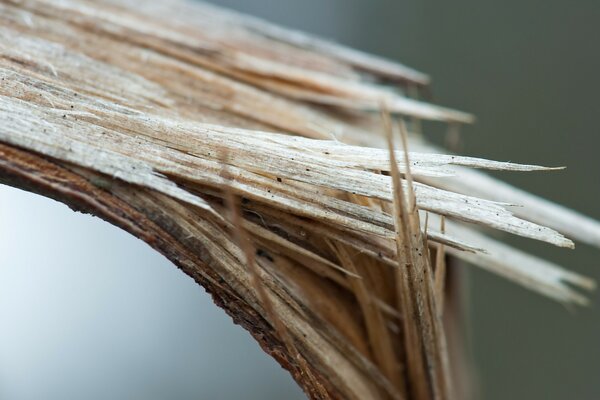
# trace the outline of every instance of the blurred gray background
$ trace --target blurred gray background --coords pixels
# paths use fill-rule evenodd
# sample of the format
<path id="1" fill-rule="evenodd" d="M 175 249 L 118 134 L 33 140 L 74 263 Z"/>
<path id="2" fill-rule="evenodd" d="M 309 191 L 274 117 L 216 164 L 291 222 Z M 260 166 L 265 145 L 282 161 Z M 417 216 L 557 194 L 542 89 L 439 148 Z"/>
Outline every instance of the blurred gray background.
<path id="1" fill-rule="evenodd" d="M 74 213 L 61 204 L 12 189 L 0 187 L 0 399 L 17 400 L 65 399 L 303 399 L 286 372 L 261 352 L 250 336 L 214 306 L 203 290 L 146 245 L 98 219 Z M 567 165 L 568 170 L 549 174 L 501 174 L 505 180 L 600 219 L 598 124 L 600 77 L 600 1 L 521 0 L 489 1 L 343 0 L 223 0 L 214 2 L 400 61 L 432 75 L 434 102 L 474 113 L 479 122 L 463 131 L 463 152 L 470 155 L 548 165 Z M 477 365 L 480 399 L 600 399 L 600 322 L 597 293 L 590 308 L 570 310 L 471 266 L 468 270 L 470 347 Z M 531 241 L 506 237 L 513 244 L 600 280 L 599 251 L 579 243 L 575 251 L 556 249 Z M 443 134 L 433 131 L 429 138 L 443 144 Z"/>

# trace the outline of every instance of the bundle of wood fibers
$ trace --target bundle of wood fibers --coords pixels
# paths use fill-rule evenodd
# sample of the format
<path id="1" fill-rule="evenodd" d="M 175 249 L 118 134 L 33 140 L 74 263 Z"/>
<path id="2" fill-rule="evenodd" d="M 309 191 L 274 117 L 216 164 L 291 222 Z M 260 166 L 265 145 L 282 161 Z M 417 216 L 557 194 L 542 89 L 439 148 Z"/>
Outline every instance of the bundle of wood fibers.
<path id="1" fill-rule="evenodd" d="M 595 282 L 545 260 L 526 254 L 481 233 L 482 226 L 570 248 L 574 244 L 562 234 L 595 245 L 600 245 L 600 225 L 586 217 L 516 189 L 477 171 L 486 169 L 538 173 L 554 169 L 445 154 L 422 140 L 420 131 L 427 120 L 454 127 L 474 121 L 472 115 L 420 101 L 429 77 L 408 67 L 333 44 L 207 4 L 173 1 L 1 0 L 0 7 L 0 175 L 2 182 L 61 200 L 75 209 L 92 213 L 124 229 L 155 247 L 211 293 L 216 302 L 255 337 L 262 347 L 288 369 L 310 398 L 359 399 L 448 399 L 459 391 L 460 358 L 447 345 L 448 321 L 454 319 L 448 283 L 454 272 L 445 263 L 461 259 L 563 303 L 587 304 L 581 291 L 593 289 Z"/>

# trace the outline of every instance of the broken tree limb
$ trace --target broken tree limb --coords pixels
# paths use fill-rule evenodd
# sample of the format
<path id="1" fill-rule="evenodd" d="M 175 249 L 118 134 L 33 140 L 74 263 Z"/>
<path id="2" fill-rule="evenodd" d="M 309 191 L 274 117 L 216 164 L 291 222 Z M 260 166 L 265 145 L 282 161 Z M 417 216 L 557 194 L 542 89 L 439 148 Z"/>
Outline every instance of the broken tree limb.
<path id="1" fill-rule="evenodd" d="M 62 201 L 73 208 L 99 216 L 147 242 L 195 280 L 291 374 L 311 398 L 354 399 L 446 399 L 455 397 L 463 363 L 448 356 L 445 319 L 458 317 L 442 312 L 447 280 L 453 278 L 452 261 L 446 266 L 444 258 L 465 260 L 558 301 L 585 305 L 583 290 L 593 290 L 595 282 L 552 263 L 518 251 L 478 232 L 480 225 L 567 248 L 574 245 L 564 234 L 598 245 L 600 224 L 495 180 L 472 168 L 547 174 L 556 169 L 441 154 L 409 132 L 398 149 L 393 146 L 396 126 L 418 129 L 420 119 L 452 124 L 473 122 L 472 115 L 421 101 L 398 82 L 422 88 L 429 82 L 427 76 L 409 68 L 203 3 L 63 0 L 1 0 L 0 7 L 0 181 Z M 446 219 L 445 229 L 438 229 L 440 217 Z M 383 122 L 377 112 L 384 106 Z"/>

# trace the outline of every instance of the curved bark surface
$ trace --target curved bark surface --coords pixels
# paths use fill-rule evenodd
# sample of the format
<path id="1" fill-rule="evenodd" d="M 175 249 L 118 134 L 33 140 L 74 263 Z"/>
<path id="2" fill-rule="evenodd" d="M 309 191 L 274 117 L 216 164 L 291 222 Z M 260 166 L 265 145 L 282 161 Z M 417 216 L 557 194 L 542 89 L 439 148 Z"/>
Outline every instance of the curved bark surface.
<path id="1" fill-rule="evenodd" d="M 269 354 L 288 370 L 310 398 L 322 398 L 324 393 L 331 399 L 344 398 L 313 366 L 309 372 L 316 380 L 307 379 L 307 371 L 303 371 L 274 333 L 273 328 L 253 307 L 251 302 L 242 297 L 212 268 L 201 243 L 193 243 L 186 239 L 178 220 L 165 213 L 159 198 L 151 196 L 142 189 L 120 182 L 111 183 L 119 187 L 115 192 L 123 194 L 123 198 L 98 186 L 96 179 L 108 179 L 91 172 L 75 168 L 24 150 L 0 144 L 0 182 L 18 188 L 42 195 L 64 203 L 76 211 L 95 215 L 141 239 L 166 257 L 210 293 L 216 305 L 224 309 L 232 318 L 234 322 L 249 331 L 265 352 Z"/>

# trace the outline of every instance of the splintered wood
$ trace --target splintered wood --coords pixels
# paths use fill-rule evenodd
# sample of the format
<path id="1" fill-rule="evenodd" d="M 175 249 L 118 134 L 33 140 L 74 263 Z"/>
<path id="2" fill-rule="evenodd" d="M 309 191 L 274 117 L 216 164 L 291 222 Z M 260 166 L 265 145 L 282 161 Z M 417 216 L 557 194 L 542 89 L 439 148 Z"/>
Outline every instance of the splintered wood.
<path id="1" fill-rule="evenodd" d="M 587 298 L 579 290 L 593 290 L 594 282 L 555 264 L 513 248 L 481 233 L 482 226 L 564 247 L 574 247 L 565 235 L 600 247 L 600 225 L 593 220 L 491 178 L 479 170 L 547 173 L 555 168 L 443 154 L 414 133 L 427 121 L 455 124 L 473 122 L 472 115 L 424 102 L 417 97 L 430 78 L 410 68 L 207 4 L 170 1 L 1 0 L 0 11 L 0 180 L 9 184 L 56 198 L 79 210 L 93 213 L 145 240 L 212 293 L 214 299 L 292 374 L 310 398 L 359 399 L 445 399 L 461 397 L 452 366 L 462 364 L 449 359 L 443 318 L 445 282 L 452 274 L 452 258 L 466 261 L 562 303 L 587 304 Z"/>

